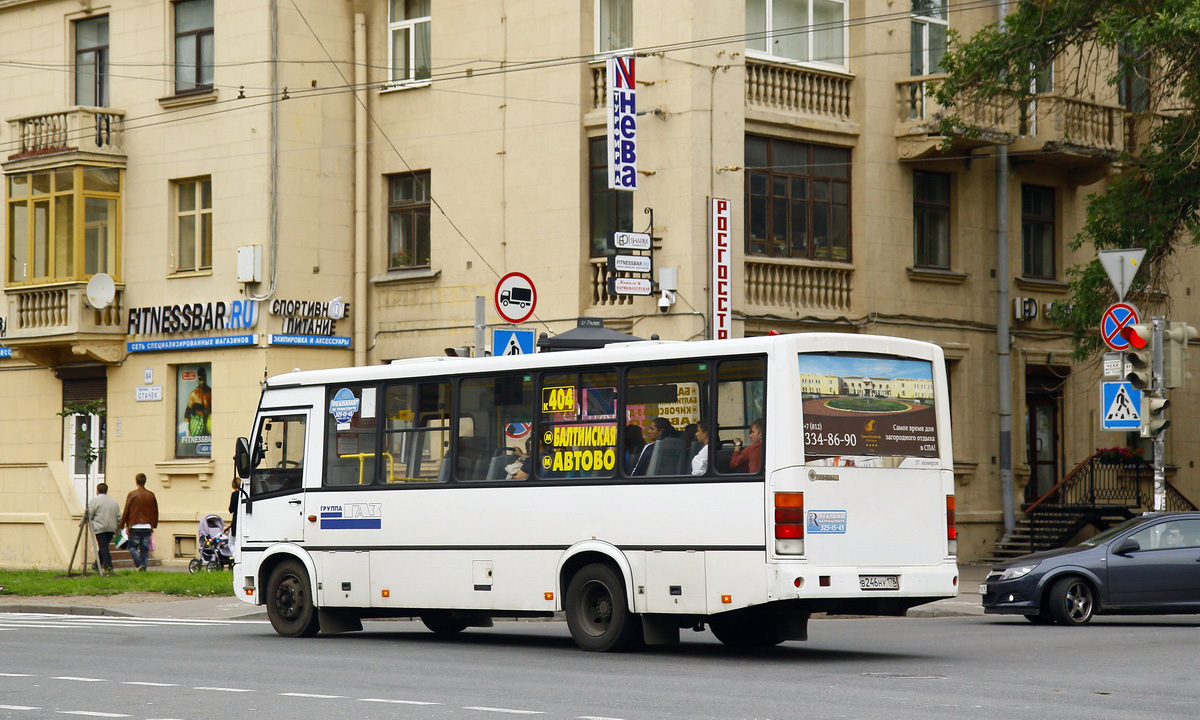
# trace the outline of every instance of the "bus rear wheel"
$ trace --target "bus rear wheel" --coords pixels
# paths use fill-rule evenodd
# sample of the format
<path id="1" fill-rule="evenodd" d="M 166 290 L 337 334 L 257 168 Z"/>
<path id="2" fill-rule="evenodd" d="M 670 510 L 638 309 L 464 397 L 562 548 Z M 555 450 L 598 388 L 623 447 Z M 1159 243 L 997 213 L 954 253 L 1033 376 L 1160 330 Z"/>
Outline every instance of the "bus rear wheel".
<path id="1" fill-rule="evenodd" d="M 710 617 L 708 621 L 710 629 L 720 642 L 731 647 L 769 647 L 780 644 L 786 639 L 775 613 L 765 608 L 753 608 Z"/>
<path id="2" fill-rule="evenodd" d="M 319 630 L 319 622 L 317 613 L 312 601 L 310 581 L 304 567 L 298 560 L 284 560 L 273 570 L 268 581 L 266 602 L 268 618 L 276 632 L 280 635 L 288 637 L 310 637 L 316 635 Z"/>
<path id="3" fill-rule="evenodd" d="M 608 565 L 598 563 L 585 566 L 575 574 L 568 586 L 566 597 L 565 613 L 568 626 L 574 640 L 583 649 L 596 652 L 618 651 L 632 649 L 641 639 L 641 623 L 635 614 L 630 611 L 626 598 L 624 584 L 618 572 Z"/>
<path id="4" fill-rule="evenodd" d="M 429 630 L 438 635 L 444 636 L 453 635 L 463 631 L 468 627 L 468 622 L 453 612 L 445 612 L 443 613 L 436 613 L 424 614 L 420 616 L 421 621 Z"/>

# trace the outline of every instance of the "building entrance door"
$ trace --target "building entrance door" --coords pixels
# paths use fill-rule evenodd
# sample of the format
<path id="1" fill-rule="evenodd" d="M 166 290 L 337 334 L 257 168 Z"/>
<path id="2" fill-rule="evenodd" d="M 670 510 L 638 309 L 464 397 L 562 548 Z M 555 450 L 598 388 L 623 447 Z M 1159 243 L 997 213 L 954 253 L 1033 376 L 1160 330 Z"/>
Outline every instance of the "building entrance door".
<path id="1" fill-rule="evenodd" d="M 1030 470 L 1030 480 L 1026 487 L 1026 502 L 1032 502 L 1046 493 L 1061 479 L 1061 395 L 1056 388 L 1046 387 L 1049 383 L 1030 375 L 1027 379 L 1026 406 L 1027 460 Z M 1055 386 L 1062 380 L 1055 378 Z"/>
<path id="2" fill-rule="evenodd" d="M 64 461 L 70 472 L 73 485 L 79 497 L 85 505 L 94 494 L 96 486 L 105 480 L 106 418 L 102 415 L 69 415 L 64 423 Z"/>

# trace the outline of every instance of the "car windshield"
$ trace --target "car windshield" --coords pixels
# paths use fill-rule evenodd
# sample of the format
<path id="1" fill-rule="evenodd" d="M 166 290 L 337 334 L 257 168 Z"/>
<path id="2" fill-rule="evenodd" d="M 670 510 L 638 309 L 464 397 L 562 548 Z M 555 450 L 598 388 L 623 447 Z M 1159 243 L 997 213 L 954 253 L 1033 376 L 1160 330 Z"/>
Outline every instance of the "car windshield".
<path id="1" fill-rule="evenodd" d="M 1102 544 L 1129 529 L 1154 519 L 1154 516 L 1147 515 L 1128 520 L 1082 542 L 1077 545 L 1079 547 L 1095 547 Z"/>

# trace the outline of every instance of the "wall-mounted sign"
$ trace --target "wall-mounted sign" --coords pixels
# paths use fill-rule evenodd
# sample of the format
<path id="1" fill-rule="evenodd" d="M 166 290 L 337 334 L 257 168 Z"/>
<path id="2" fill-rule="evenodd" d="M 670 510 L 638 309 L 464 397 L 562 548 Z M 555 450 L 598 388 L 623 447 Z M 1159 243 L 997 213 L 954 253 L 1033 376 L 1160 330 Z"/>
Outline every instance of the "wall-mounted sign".
<path id="1" fill-rule="evenodd" d="M 163 401 L 163 390 L 162 386 L 140 386 L 135 389 L 135 400 L 138 402 Z"/>
<path id="2" fill-rule="evenodd" d="M 609 239 L 610 248 L 616 250 L 627 250 L 648 251 L 652 250 L 652 238 L 650 234 L 645 233 L 623 232 L 613 232 Z"/>
<path id="3" fill-rule="evenodd" d="M 653 288 L 652 281 L 648 278 L 636 278 L 614 277 L 608 277 L 608 289 L 610 294 L 623 295 L 651 295 Z"/>
<path id="4" fill-rule="evenodd" d="M 339 298 L 332 301 L 301 301 L 277 299 L 271 301 L 269 308 L 270 313 L 282 318 L 282 336 L 318 336 L 331 337 L 336 335 L 337 327 L 335 322 L 348 316 L 350 306 Z"/>
<path id="5" fill-rule="evenodd" d="M 608 113 L 607 122 L 608 184 L 609 189 L 632 191 L 637 189 L 636 107 L 635 58 L 631 57 L 611 57 L 607 59 Z"/>
<path id="6" fill-rule="evenodd" d="M 257 302 L 249 300 L 235 300 L 228 302 L 224 301 L 134 308 L 129 309 L 127 334 L 131 335 L 162 334 L 214 330 L 247 329 L 255 327 L 258 317 Z"/>
<path id="7" fill-rule="evenodd" d="M 732 327 L 732 316 L 731 277 L 732 267 L 731 216 L 729 200 L 718 198 L 711 198 L 711 207 L 712 274 L 710 286 L 712 290 L 711 299 L 711 339 L 727 339 L 731 337 Z"/>
<path id="8" fill-rule="evenodd" d="M 184 338 L 150 341 L 132 341 L 127 343 L 127 352 L 147 352 L 177 350 L 184 350 L 205 349 L 253 345 L 257 344 L 257 334 L 217 337 Z"/>
<path id="9" fill-rule="evenodd" d="M 652 272 L 652 260 L 650 256 L 616 255 L 608 257 L 609 270 L 613 272 L 633 272 L 648 273 Z"/>
<path id="10" fill-rule="evenodd" d="M 345 348 L 351 347 L 352 341 L 349 336 L 304 335 L 284 334 L 268 334 L 268 345 L 280 345 Z"/>

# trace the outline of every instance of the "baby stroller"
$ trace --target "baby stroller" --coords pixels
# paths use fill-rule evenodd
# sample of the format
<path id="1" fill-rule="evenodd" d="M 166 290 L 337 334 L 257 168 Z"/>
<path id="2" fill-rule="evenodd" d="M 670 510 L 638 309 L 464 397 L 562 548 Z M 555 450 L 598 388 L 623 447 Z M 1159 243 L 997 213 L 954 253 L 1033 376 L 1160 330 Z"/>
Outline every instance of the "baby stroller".
<path id="1" fill-rule="evenodd" d="M 234 562 L 228 534 L 225 529 L 224 520 L 217 514 L 209 514 L 200 521 L 197 538 L 199 557 L 191 559 L 188 568 L 190 573 L 198 573 L 201 569 L 218 570 L 227 568 L 232 569 Z"/>

